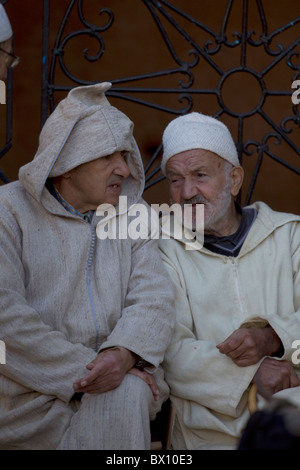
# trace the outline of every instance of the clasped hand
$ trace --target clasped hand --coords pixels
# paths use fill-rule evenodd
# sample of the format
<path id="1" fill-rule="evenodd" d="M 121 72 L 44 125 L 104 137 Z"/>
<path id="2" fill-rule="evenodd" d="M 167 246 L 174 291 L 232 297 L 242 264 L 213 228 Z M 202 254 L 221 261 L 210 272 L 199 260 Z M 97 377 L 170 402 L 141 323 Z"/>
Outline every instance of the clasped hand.
<path id="1" fill-rule="evenodd" d="M 285 360 L 277 360 L 267 356 L 276 355 L 281 346 L 281 342 L 275 331 L 269 325 L 266 327 L 258 328 L 260 327 L 241 328 L 237 329 L 224 341 L 216 346 L 221 353 L 227 355 L 237 366 L 244 367 L 256 364 L 263 358 L 265 358 L 260 365 L 253 379 L 253 383 L 256 383 L 258 391 L 263 397 L 268 398 L 273 394 L 281 390 L 299 385 L 299 379 L 291 363 Z"/>
<path id="2" fill-rule="evenodd" d="M 89 371 L 85 376 L 77 380 L 73 385 L 74 391 L 77 392 L 93 394 L 102 393 L 112 390 L 119 386 L 127 373 L 135 375 L 146 382 L 149 386 L 156 401 L 158 398 L 158 389 L 154 376 L 146 371 L 139 370 L 133 367 L 136 361 L 135 355 L 125 348 L 117 347 L 101 351 L 86 367 Z"/>

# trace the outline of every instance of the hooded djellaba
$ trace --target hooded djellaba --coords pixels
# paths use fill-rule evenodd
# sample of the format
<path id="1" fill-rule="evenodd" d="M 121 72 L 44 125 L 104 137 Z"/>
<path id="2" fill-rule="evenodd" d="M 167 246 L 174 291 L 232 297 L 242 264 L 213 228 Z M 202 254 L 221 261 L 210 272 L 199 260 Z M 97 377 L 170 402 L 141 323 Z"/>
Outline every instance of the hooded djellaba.
<path id="1" fill-rule="evenodd" d="M 95 358 L 97 352 L 116 345 L 126 348 L 152 365 L 154 375 L 160 371 L 160 364 L 170 340 L 173 326 L 172 288 L 160 260 L 156 239 L 98 239 L 96 229 L 99 220 L 96 211 L 90 219 L 65 207 L 51 192 L 50 180 L 86 162 L 121 151 L 127 153 L 126 161 L 131 174 L 124 182 L 121 195 L 127 197 L 128 208 L 138 202 L 149 208 L 141 197 L 144 189 L 144 172 L 141 157 L 133 135 L 133 124 L 125 115 L 110 104 L 104 94 L 110 87 L 110 83 L 74 88 L 49 117 L 41 131 L 38 150 L 33 160 L 19 170 L 19 180 L 0 187 L 0 296 L 1 300 L 0 331 L 6 354 L 5 363 L 0 365 L 0 449 L 56 449 L 74 414 L 72 399 L 74 394 L 73 383 L 86 374 L 86 365 Z"/>

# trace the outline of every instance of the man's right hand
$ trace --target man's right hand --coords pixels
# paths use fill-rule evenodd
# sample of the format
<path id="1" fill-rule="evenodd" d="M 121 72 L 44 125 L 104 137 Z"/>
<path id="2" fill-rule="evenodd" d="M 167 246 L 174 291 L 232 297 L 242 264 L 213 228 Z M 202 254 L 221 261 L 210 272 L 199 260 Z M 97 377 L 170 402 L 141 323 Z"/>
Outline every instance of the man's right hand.
<path id="1" fill-rule="evenodd" d="M 298 386 L 300 383 L 299 379 L 291 363 L 284 360 L 278 360 L 270 358 L 265 358 L 262 362 L 255 375 L 252 381 L 256 384 L 258 393 L 267 399 L 269 399 L 275 392 L 289 388 Z"/>

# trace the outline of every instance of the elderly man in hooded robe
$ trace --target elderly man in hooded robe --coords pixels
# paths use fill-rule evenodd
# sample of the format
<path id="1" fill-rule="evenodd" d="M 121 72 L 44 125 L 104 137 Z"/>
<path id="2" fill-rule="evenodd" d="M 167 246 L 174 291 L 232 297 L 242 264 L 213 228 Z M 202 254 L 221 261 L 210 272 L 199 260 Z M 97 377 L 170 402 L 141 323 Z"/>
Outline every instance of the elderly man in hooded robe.
<path id="1" fill-rule="evenodd" d="M 164 367 L 176 415 L 172 443 L 173 449 L 235 449 L 249 418 L 248 395 L 256 386 L 258 407 L 262 406 L 271 396 L 290 399 L 299 407 L 300 399 L 299 376 L 299 360 L 294 361 L 295 352 L 294 345 L 300 339 L 300 216 L 293 214 L 275 212 L 262 201 L 243 208 L 236 201 L 243 181 L 244 173 L 239 161 L 235 144 L 228 129 L 220 120 L 194 112 L 170 121 L 164 132 L 162 170 L 168 179 L 172 203 L 181 204 L 184 212 L 187 203 L 192 207 L 192 217 L 195 238 L 204 241 L 188 251 L 182 239 L 160 239 L 162 257 L 175 287 L 175 304 L 176 314 L 175 331 L 165 356 Z M 202 221 L 197 220 L 197 205 L 204 205 L 204 238 Z"/>
<path id="2" fill-rule="evenodd" d="M 110 104 L 105 95 L 111 84 L 101 83 L 96 85 L 75 88 L 58 105 L 42 129 L 38 149 L 34 159 L 19 170 L 19 180 L 0 189 L 0 295 L 1 300 L 0 331 L 6 350 L 6 363 L 0 366 L 0 449 L 134 450 L 150 448 L 150 419 L 154 418 L 169 394 L 160 365 L 171 337 L 173 325 L 173 289 L 161 261 L 156 237 L 97 237 L 96 228 L 104 219 L 96 213 L 99 205 L 115 207 L 117 219 L 128 215 L 119 208 L 119 196 L 126 197 L 128 209 L 138 203 L 150 209 L 141 196 L 144 189 L 144 172 L 141 157 L 133 135 L 133 125 L 129 118 Z"/>

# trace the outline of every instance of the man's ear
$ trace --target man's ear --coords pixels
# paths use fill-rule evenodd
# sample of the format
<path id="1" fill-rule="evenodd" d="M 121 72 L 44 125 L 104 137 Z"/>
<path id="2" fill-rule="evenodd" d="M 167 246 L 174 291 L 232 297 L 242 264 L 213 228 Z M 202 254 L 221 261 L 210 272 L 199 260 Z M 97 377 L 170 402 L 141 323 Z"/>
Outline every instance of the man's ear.
<path id="1" fill-rule="evenodd" d="M 55 184 L 59 185 L 64 179 L 68 179 L 71 178 L 72 174 L 72 170 L 67 172 L 66 172 L 63 174 L 59 176 L 54 178 L 54 184 L 57 185 Z"/>
<path id="2" fill-rule="evenodd" d="M 230 174 L 231 184 L 231 192 L 232 196 L 236 197 L 238 195 L 242 185 L 244 177 L 244 171 L 242 167 L 240 166 L 234 166 L 231 170 Z"/>
<path id="3" fill-rule="evenodd" d="M 60 190 L 64 180 L 67 179 L 69 179 L 71 177 L 71 173 L 69 172 L 67 172 L 59 176 L 53 178 L 53 183 L 60 192 Z"/>
<path id="4" fill-rule="evenodd" d="M 71 171 L 69 171 L 65 173 L 62 175 L 61 174 L 62 178 L 68 179 L 71 178 L 72 174 Z"/>

